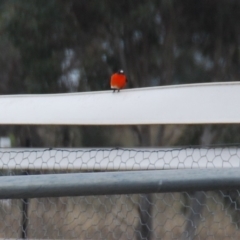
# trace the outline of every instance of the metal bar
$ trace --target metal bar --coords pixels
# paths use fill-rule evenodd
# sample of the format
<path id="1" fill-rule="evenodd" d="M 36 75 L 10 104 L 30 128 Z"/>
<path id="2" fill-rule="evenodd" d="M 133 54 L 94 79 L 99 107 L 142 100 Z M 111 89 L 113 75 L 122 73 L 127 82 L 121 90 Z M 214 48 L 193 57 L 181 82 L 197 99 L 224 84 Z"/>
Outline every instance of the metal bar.
<path id="1" fill-rule="evenodd" d="M 102 195 L 111 194 L 123 194 L 146 193 L 174 192 L 189 191 L 200 191 L 233 189 L 240 188 L 240 168 L 233 168 L 231 169 L 203 169 L 173 170 L 139 171 L 117 172 L 85 173 L 57 174 L 38 175 L 18 176 L 4 176 L 0 177 L 0 199 L 18 198 L 32 198 L 49 197 L 72 196 Z"/>

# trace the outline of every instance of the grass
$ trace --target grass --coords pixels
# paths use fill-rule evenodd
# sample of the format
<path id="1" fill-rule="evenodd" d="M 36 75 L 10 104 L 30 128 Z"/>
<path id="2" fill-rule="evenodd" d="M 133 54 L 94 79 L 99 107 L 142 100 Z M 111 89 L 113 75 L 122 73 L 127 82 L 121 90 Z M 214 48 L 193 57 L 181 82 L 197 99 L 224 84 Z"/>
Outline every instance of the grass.
<path id="1" fill-rule="evenodd" d="M 53 198 L 31 199 L 29 203 L 29 208 L 28 237 L 36 239 L 120 239 L 135 239 L 136 228 L 139 222 L 138 205 L 140 195 L 113 195 L 109 196 L 71 197 Z M 186 193 L 168 193 L 164 194 L 153 194 L 153 207 L 152 211 L 153 225 L 153 239 L 180 239 L 188 220 L 188 215 L 191 210 L 191 206 L 189 205 L 190 195 Z M 240 232 L 235 222 L 234 222 L 229 208 L 224 207 L 223 200 L 220 195 L 214 192 L 206 192 L 206 198 L 200 218 L 199 224 L 195 232 L 195 239 L 240 239 Z M 19 238 L 21 233 L 21 221 L 22 215 L 21 210 L 22 200 L 11 200 L 9 203 L 3 202 L 0 205 L 0 238 Z"/>

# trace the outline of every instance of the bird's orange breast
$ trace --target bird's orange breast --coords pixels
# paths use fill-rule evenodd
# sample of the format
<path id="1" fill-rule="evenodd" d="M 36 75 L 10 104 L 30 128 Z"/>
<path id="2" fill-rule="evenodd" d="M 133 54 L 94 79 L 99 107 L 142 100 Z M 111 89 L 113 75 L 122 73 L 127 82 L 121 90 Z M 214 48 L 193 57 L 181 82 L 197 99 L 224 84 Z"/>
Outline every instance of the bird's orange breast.
<path id="1" fill-rule="evenodd" d="M 116 73 L 112 75 L 111 78 L 110 84 L 112 89 L 120 89 L 125 87 L 127 80 L 126 76 L 123 74 Z"/>

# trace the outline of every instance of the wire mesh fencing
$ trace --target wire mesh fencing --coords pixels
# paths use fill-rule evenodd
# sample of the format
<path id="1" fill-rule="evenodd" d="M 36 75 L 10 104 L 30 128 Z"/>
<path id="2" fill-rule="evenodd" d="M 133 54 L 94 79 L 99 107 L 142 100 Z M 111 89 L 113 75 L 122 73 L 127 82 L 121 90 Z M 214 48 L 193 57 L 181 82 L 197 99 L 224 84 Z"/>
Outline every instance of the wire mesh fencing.
<path id="1" fill-rule="evenodd" d="M 238 239 L 240 235 L 239 227 L 240 223 L 240 195 L 237 189 L 210 191 L 206 192 L 202 191 L 196 192 L 193 185 L 192 191 L 164 193 L 90 196 L 36 198 L 28 199 L 14 199 L 0 200 L 0 238 L 75 239 L 199 239 Z M 240 149 L 236 147 L 214 147 L 208 148 L 151 149 L 0 149 L 0 166 L 2 175 L 41 174 L 60 173 L 114 171 L 161 169 L 165 172 L 169 169 L 198 168 L 200 172 L 202 168 L 238 168 L 240 161 Z"/>

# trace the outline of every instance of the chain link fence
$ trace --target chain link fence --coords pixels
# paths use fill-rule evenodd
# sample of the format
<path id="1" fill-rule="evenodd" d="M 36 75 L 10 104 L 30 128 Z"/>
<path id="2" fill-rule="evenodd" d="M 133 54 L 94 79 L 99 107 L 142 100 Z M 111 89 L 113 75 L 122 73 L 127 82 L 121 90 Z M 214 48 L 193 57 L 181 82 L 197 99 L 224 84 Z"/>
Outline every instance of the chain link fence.
<path id="1" fill-rule="evenodd" d="M 11 238 L 46 239 L 171 239 L 240 239 L 239 227 L 240 223 L 240 195 L 238 190 L 234 189 L 203 192 L 196 192 L 193 187 L 191 192 L 114 195 L 70 197 L 48 198 L 16 199 L 0 200 L 0 238 L 7 239 Z M 139 170 L 160 169 L 199 168 L 223 168 L 239 167 L 240 161 L 240 147 L 212 147 L 208 148 L 151 149 L 0 149 L 0 166 L 2 175 L 41 174 L 60 173 Z"/>

